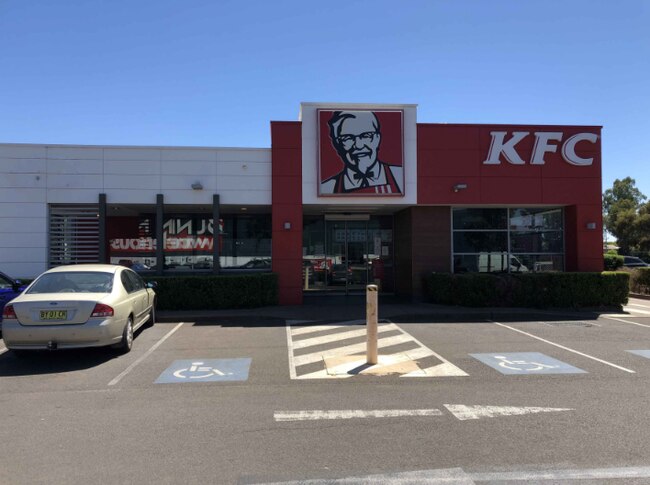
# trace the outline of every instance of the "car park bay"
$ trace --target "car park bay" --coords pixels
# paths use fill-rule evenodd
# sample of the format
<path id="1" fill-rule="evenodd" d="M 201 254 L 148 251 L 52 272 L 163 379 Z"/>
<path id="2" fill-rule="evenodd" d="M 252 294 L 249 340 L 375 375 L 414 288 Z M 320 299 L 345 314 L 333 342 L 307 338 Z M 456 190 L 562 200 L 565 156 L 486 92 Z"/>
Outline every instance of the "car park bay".
<path id="1" fill-rule="evenodd" d="M 83 483 L 96 478 L 108 483 L 167 481 L 234 483 L 261 483 L 357 476 L 372 473 L 385 475 L 435 469 L 492 470 L 511 471 L 517 467 L 562 469 L 568 462 L 577 469 L 648 467 L 645 450 L 648 445 L 646 412 L 650 359 L 628 351 L 650 349 L 650 315 L 630 312 L 607 314 L 595 319 L 576 314 L 535 314 L 525 318 L 476 312 L 461 316 L 435 314 L 428 305 L 388 305 L 380 307 L 381 325 L 395 325 L 380 333 L 380 350 L 408 353 L 422 345 L 468 374 L 409 378 L 401 374 L 373 375 L 356 374 L 346 379 L 292 379 L 287 334 L 296 329 L 294 356 L 331 352 L 364 342 L 358 309 L 336 305 L 323 320 L 324 309 L 305 307 L 288 315 L 283 308 L 226 312 L 170 318 L 138 333 L 131 352 L 120 356 L 98 349 L 43 353 L 28 359 L 17 359 L 9 352 L 0 353 L 0 383 L 4 413 L 0 418 L 2 482 L 19 475 L 26 484 L 55 476 L 60 483 Z M 289 412 L 307 416 L 316 409 L 333 420 L 285 421 L 275 418 Z M 580 373 L 540 373 L 565 365 L 584 371 Z M 515 373 L 505 373 L 477 358 L 487 355 L 503 369 L 515 368 Z M 644 301 L 631 301 L 630 307 L 643 311 Z M 156 382 L 166 373 L 177 380 Z M 412 411 L 399 417 L 396 410 Z"/>

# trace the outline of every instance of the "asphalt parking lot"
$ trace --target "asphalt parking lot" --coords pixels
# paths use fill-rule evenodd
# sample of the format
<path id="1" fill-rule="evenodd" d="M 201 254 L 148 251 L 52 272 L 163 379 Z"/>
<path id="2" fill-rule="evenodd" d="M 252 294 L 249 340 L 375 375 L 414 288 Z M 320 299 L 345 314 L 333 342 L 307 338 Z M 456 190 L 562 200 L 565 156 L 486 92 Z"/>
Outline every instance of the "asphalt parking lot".
<path id="1" fill-rule="evenodd" d="M 465 313 L 453 322 L 431 306 L 394 305 L 380 312 L 379 346 L 383 369 L 370 368 L 352 357 L 365 345 L 364 327 L 357 317 L 364 308 L 323 312 L 305 305 L 298 314 L 282 316 L 283 309 L 221 313 L 198 319 L 176 319 L 139 332 L 131 352 L 123 356 L 104 349 L 43 353 L 20 359 L 0 347 L 0 483 L 153 483 L 331 483 L 337 479 L 391 483 L 532 483 L 568 483 L 588 476 L 597 483 L 647 483 L 650 478 L 647 404 L 650 392 L 650 301 L 632 300 L 625 312 L 597 315 L 545 313 L 528 315 Z"/>

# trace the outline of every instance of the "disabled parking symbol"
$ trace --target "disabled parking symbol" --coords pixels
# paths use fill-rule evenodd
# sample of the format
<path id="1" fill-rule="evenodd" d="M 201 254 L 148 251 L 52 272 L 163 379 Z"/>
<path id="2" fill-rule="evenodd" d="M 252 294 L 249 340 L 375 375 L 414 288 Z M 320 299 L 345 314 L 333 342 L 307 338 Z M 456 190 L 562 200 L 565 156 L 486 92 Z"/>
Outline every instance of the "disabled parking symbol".
<path id="1" fill-rule="evenodd" d="M 545 369 L 555 369 L 561 366 L 545 364 L 531 360 L 531 361 L 520 359 L 510 359 L 506 356 L 494 355 L 494 359 L 498 361 L 498 365 L 503 368 L 518 371 L 533 372 Z"/>
<path id="2" fill-rule="evenodd" d="M 158 378 L 155 383 L 210 382 L 229 381 L 247 381 L 251 360 L 250 358 L 241 358 L 239 359 L 203 359 L 181 360 L 174 361 Z"/>
<path id="3" fill-rule="evenodd" d="M 204 362 L 193 362 L 189 368 L 184 368 L 174 371 L 173 375 L 178 378 L 185 379 L 203 379 L 211 377 L 215 375 L 220 376 L 232 375 L 232 372 L 225 373 L 214 367 L 204 365 Z"/>
<path id="4" fill-rule="evenodd" d="M 503 374 L 517 374 L 521 375 L 532 374 L 568 374 L 587 373 L 585 371 L 553 358 L 541 353 L 535 352 L 516 352 L 514 353 L 499 353 L 471 354 L 471 356 L 502 373 Z"/>

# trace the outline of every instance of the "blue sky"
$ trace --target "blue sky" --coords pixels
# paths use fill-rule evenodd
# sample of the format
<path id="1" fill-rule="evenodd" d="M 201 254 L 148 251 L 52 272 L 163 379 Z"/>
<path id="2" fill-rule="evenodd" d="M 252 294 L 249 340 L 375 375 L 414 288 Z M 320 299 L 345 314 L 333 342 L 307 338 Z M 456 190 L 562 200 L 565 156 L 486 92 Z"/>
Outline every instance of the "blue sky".
<path id="1" fill-rule="evenodd" d="M 0 0 L 0 142 L 268 147 L 270 142 L 269 120 L 296 120 L 301 100 L 378 103 L 417 103 L 419 122 L 570 124 L 603 125 L 603 186 L 608 189 L 615 178 L 634 177 L 640 190 L 650 197 L 650 1 L 636 1 L 471 1 L 399 0 L 321 2 L 317 1 L 127 0 Z"/>

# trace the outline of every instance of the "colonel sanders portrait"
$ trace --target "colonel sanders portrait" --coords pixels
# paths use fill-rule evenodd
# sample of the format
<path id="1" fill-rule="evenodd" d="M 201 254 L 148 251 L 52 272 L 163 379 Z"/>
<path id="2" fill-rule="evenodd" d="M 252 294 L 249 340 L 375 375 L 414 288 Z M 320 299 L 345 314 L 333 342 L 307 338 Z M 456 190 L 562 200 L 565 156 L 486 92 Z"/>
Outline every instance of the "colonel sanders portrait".
<path id="1" fill-rule="evenodd" d="M 336 194 L 373 195 L 402 195 L 402 189 L 400 185 L 403 181 L 403 168 L 383 161 L 379 160 L 378 153 L 381 142 L 381 127 L 377 116 L 371 111 L 335 111 L 328 122 L 331 143 L 343 164 L 340 172 L 321 182 L 320 195 Z"/>

